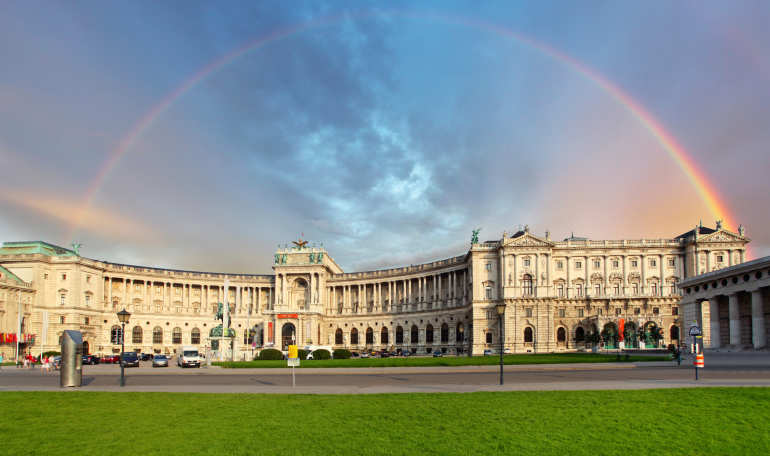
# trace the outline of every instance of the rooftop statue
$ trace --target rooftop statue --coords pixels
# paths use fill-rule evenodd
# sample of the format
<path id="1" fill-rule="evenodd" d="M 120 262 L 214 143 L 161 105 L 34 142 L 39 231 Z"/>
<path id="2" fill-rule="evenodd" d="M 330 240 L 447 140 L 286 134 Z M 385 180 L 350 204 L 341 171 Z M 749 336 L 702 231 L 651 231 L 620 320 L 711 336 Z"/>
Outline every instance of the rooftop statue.
<path id="1" fill-rule="evenodd" d="M 477 228 L 479 229 L 472 230 L 472 233 L 471 244 L 477 244 L 479 243 L 478 236 L 479 233 L 481 228 Z"/>

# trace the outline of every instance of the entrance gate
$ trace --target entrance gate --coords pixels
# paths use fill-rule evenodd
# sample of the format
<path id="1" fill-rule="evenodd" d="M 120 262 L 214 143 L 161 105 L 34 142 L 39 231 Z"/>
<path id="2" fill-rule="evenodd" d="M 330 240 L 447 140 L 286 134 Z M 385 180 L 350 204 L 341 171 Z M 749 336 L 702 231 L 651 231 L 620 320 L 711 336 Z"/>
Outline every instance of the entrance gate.
<path id="1" fill-rule="evenodd" d="M 293 323 L 285 323 L 282 328 L 282 350 L 288 350 L 288 346 L 296 344 L 296 329 Z"/>

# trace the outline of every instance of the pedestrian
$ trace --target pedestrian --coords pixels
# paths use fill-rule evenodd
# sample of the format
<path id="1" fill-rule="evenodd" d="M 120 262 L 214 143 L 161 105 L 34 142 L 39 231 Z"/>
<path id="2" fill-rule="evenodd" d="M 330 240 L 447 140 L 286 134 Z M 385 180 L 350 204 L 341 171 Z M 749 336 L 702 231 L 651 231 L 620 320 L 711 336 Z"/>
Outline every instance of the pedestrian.
<path id="1" fill-rule="evenodd" d="M 28 356 L 24 356 L 23 364 L 25 369 L 30 367 L 29 363 L 29 359 Z"/>
<path id="2" fill-rule="evenodd" d="M 2 352 L 0 352 L 0 372 L 2 369 L 2 365 L 4 361 L 4 358 Z"/>
<path id="3" fill-rule="evenodd" d="M 50 357 L 46 356 L 42 361 L 42 368 L 45 373 L 50 373 Z"/>

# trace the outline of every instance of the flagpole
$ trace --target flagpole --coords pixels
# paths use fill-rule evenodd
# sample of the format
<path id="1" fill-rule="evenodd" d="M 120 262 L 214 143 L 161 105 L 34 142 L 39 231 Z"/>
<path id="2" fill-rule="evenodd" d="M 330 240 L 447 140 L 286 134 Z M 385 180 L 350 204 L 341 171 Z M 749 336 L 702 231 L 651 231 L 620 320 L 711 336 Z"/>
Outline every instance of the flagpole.
<path id="1" fill-rule="evenodd" d="M 16 362 L 19 362 L 19 344 L 21 329 L 21 315 L 22 310 L 21 301 L 21 296 L 22 294 L 20 288 L 18 291 L 18 304 L 17 325 L 16 348 Z"/>

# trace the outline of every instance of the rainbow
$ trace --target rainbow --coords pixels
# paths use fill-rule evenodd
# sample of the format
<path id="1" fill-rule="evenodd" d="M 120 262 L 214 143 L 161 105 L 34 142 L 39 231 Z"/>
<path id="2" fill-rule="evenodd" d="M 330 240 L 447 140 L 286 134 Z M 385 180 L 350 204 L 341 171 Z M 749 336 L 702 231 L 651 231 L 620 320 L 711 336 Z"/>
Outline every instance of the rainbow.
<path id="1" fill-rule="evenodd" d="M 145 131 L 182 96 L 194 88 L 205 79 L 249 52 L 268 44 L 307 30 L 340 23 L 345 20 L 353 20 L 380 15 L 394 15 L 414 19 L 428 19 L 473 28 L 514 40 L 519 44 L 535 50 L 564 65 L 597 86 L 629 112 L 655 139 L 682 171 L 715 218 L 723 220 L 726 226 L 735 226 L 735 220 L 713 185 L 702 170 L 697 166 L 694 159 L 644 106 L 628 93 L 586 64 L 547 44 L 509 29 L 485 21 L 433 12 L 425 12 L 386 10 L 368 10 L 361 12 L 328 16 L 276 31 L 247 43 L 204 66 L 163 98 L 135 123 L 110 152 L 107 159 L 88 187 L 79 214 L 69 228 L 68 239 L 73 239 L 91 205 L 109 175 Z"/>

